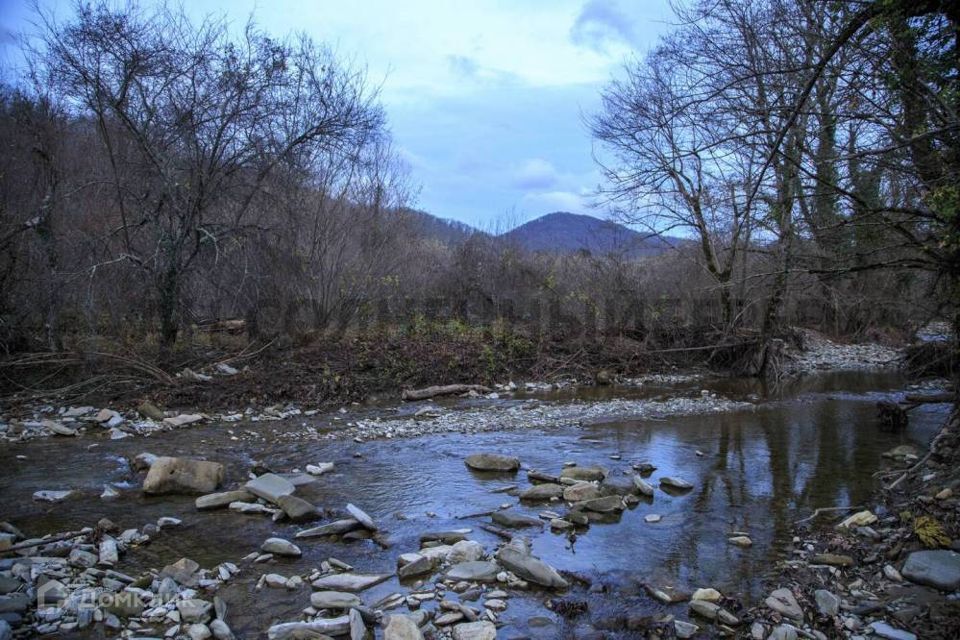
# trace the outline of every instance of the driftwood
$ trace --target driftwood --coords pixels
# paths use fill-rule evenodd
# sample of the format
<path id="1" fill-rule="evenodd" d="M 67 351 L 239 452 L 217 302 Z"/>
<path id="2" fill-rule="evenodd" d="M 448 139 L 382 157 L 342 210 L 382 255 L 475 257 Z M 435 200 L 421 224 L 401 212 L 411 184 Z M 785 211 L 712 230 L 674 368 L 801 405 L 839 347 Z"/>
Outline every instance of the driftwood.
<path id="1" fill-rule="evenodd" d="M 35 540 L 29 540 L 21 543 L 15 544 L 1 552 L 3 554 L 16 552 L 21 550 L 63 541 L 78 537 L 88 536 L 94 533 L 92 529 L 88 531 L 74 531 L 61 534 L 47 538 Z"/>
<path id="2" fill-rule="evenodd" d="M 952 403 L 956 396 L 951 392 L 945 392 L 931 395 L 917 394 L 907 394 L 904 399 L 904 404 L 915 405 L 930 403 Z"/>
<path id="3" fill-rule="evenodd" d="M 456 395 L 470 392 L 485 393 L 489 393 L 491 389 L 482 385 L 458 384 L 450 384 L 452 385 L 435 386 L 427 387 L 422 389 L 408 390 L 403 391 L 402 395 L 402 399 L 406 401 L 412 401 L 429 399 L 435 397 L 449 395 Z"/>
<path id="4" fill-rule="evenodd" d="M 817 508 L 811 515 L 796 522 L 795 524 L 800 524 L 815 519 L 822 513 L 835 512 L 847 512 L 857 510 L 862 510 L 864 506 L 848 506 L 844 507 L 825 507 Z"/>

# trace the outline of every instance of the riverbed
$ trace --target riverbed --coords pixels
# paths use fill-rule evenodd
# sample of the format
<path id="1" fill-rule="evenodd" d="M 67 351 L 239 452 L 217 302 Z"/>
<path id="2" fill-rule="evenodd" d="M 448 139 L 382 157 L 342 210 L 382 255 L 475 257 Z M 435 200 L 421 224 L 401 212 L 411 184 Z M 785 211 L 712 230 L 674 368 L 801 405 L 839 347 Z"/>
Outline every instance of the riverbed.
<path id="1" fill-rule="evenodd" d="M 9 520 L 29 537 L 81 528 L 107 517 L 126 530 L 172 515 L 184 524 L 161 532 L 151 543 L 131 550 L 123 559 L 124 572 L 131 574 L 188 557 L 205 566 L 242 559 L 270 536 L 291 539 L 303 526 L 230 511 L 197 512 L 191 496 L 144 497 L 138 489 L 143 478 L 127 462 L 140 453 L 213 459 L 227 465 L 226 486 L 242 483 L 255 463 L 277 472 L 290 472 L 318 462 L 334 462 L 335 468 L 300 493 L 335 518 L 349 501 L 362 508 L 381 526 L 389 549 L 366 539 L 349 543 L 298 539 L 302 558 L 245 565 L 240 575 L 219 592 L 230 608 L 230 626 L 239 637 L 260 637 L 273 622 L 295 620 L 309 603 L 310 586 L 294 591 L 254 588 L 263 572 L 306 575 L 331 555 L 365 573 L 395 572 L 398 554 L 418 550 L 421 533 L 464 528 L 491 553 L 502 540 L 479 526 L 490 521 L 485 513 L 506 507 L 533 517 L 556 506 L 523 504 L 502 489 L 510 485 L 528 488 L 527 469 L 558 475 L 565 464 L 604 466 L 610 479 L 635 474 L 633 466 L 646 461 L 657 468 L 646 477 L 654 486 L 662 476 L 680 477 L 693 484 L 693 490 L 675 494 L 662 491 L 625 510 L 615 523 L 590 525 L 572 539 L 545 526 L 517 531 L 531 540 L 533 553 L 557 569 L 586 577 L 593 586 L 576 585 L 570 594 L 588 603 L 589 615 L 567 620 L 543 606 L 553 594 L 535 589 L 512 594 L 498 637 L 561 637 L 615 615 L 651 616 L 665 611 L 687 620 L 686 606 L 658 603 L 643 587 L 684 593 L 709 586 L 748 605 L 761 597 L 761 581 L 790 550 L 792 525 L 818 507 L 862 504 L 876 487 L 873 474 L 885 464 L 882 453 L 904 443 L 923 448 L 946 417 L 947 405 L 924 405 L 911 412 L 910 427 L 896 432 L 882 429 L 876 421 L 876 402 L 901 398 L 910 385 L 896 373 L 843 372 L 804 378 L 771 390 L 744 380 L 698 379 L 604 387 L 520 390 L 497 397 L 349 407 L 332 413 L 272 422 L 213 423 L 155 435 L 111 440 L 96 433 L 77 438 L 47 438 L 0 447 L 0 520 Z M 480 451 L 518 456 L 524 468 L 519 473 L 479 474 L 465 468 L 464 457 Z M 393 578 L 361 594 L 368 605 L 393 592 L 407 593 L 416 585 Z M 33 502 L 34 491 L 72 488 L 77 494 L 58 505 Z M 717 401 L 714 409 L 671 416 L 671 401 Z M 401 437 L 411 429 L 363 431 L 364 425 L 422 425 L 425 436 Z M 754 543 L 746 549 L 728 543 L 730 532 L 745 532 Z M 99 497 L 105 483 L 120 489 L 120 498 L 107 501 Z M 463 428 L 431 431 L 431 421 L 447 421 Z"/>

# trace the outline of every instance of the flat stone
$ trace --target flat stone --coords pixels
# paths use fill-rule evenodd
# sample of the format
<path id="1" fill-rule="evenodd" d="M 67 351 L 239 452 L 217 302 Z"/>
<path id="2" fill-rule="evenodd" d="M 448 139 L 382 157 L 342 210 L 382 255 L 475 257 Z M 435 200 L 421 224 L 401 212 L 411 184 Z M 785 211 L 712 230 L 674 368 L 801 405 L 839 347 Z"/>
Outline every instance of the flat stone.
<path id="1" fill-rule="evenodd" d="M 350 633 L 350 618 L 347 614 L 336 618 L 318 619 L 308 622 L 290 622 L 277 624 L 270 627 L 267 632 L 268 640 L 322 640 L 329 636 L 341 636 Z"/>
<path id="2" fill-rule="evenodd" d="M 716 603 L 722 599 L 722 594 L 714 588 L 698 588 L 691 596 L 691 600 L 702 600 Z"/>
<path id="3" fill-rule="evenodd" d="M 335 467 L 334 463 L 330 462 L 322 462 L 315 465 L 309 464 L 305 467 L 306 472 L 312 475 L 319 476 L 333 471 Z"/>
<path id="4" fill-rule="evenodd" d="M 351 608 L 348 615 L 349 619 L 349 631 L 351 640 L 365 640 L 367 633 L 366 625 L 359 610 L 355 608 Z"/>
<path id="5" fill-rule="evenodd" d="M 461 580 L 481 582 L 492 582 L 496 580 L 496 576 L 500 569 L 495 562 L 487 561 L 472 561 L 455 564 L 446 572 L 446 578 L 455 581 Z"/>
<path id="6" fill-rule="evenodd" d="M 745 548 L 751 547 L 753 544 L 752 540 L 747 536 L 735 536 L 728 539 L 728 543 L 732 545 L 740 547 Z"/>
<path id="7" fill-rule="evenodd" d="M 648 514 L 644 516 L 644 521 L 648 523 L 657 523 L 662 520 L 662 516 L 659 514 Z"/>
<path id="8" fill-rule="evenodd" d="M 679 490 L 688 490 L 693 488 L 693 484 L 681 478 L 666 476 L 659 479 L 660 485 Z"/>
<path id="9" fill-rule="evenodd" d="M 960 588 L 960 554 L 950 550 L 924 550 L 914 552 L 909 555 L 901 570 L 903 577 L 913 582 L 935 588 L 944 591 L 954 591 Z"/>
<path id="10" fill-rule="evenodd" d="M 253 497 L 247 490 L 236 490 L 209 494 L 198 497 L 195 501 L 195 507 L 199 510 L 207 510 L 227 507 L 233 502 L 245 502 L 249 500 Z"/>
<path id="11" fill-rule="evenodd" d="M 205 417 L 200 414 L 181 414 L 176 416 L 164 418 L 163 423 L 169 426 L 176 427 L 180 427 L 202 421 Z"/>
<path id="12" fill-rule="evenodd" d="M 271 473 L 267 473 L 247 482 L 244 487 L 248 492 L 260 498 L 276 504 L 281 496 L 293 494 L 296 488 L 294 484 L 288 480 L 276 474 Z"/>
<path id="13" fill-rule="evenodd" d="M 739 625 L 739 620 L 733 614 L 716 604 L 703 600 L 692 600 L 689 605 L 690 610 L 700 616 L 710 620 L 715 620 L 728 625 Z"/>
<path id="14" fill-rule="evenodd" d="M 76 429 L 65 425 L 59 422 L 51 420 L 44 420 L 41 424 L 55 435 L 68 436 L 76 436 L 78 432 Z"/>
<path id="15" fill-rule="evenodd" d="M 311 605 L 318 609 L 333 609 L 344 610 L 363 605 L 361 600 L 356 594 L 344 592 L 343 591 L 327 591 L 317 591 L 312 593 L 310 597 Z"/>
<path id="16" fill-rule="evenodd" d="M 198 580 L 197 573 L 200 567 L 198 563 L 188 558 L 181 558 L 180 560 L 163 568 L 160 573 L 161 578 L 168 577 L 183 586 L 194 587 L 198 585 Z"/>
<path id="17" fill-rule="evenodd" d="M 450 551 L 446 555 L 446 559 L 453 564 L 480 560 L 484 556 L 485 552 L 484 546 L 475 541 L 469 540 L 460 540 L 450 547 Z M 424 549 L 419 552 L 420 555 L 425 555 L 431 557 L 429 553 L 430 549 Z"/>
<path id="18" fill-rule="evenodd" d="M 188 623 L 205 622 L 209 619 L 213 606 L 211 602 L 196 598 L 191 599 L 181 600 L 176 602 L 176 607 L 180 614 L 182 620 Z"/>
<path id="19" fill-rule="evenodd" d="M 466 466 L 474 470 L 481 471 L 513 472 L 519 470 L 520 466 L 520 461 L 517 457 L 490 453 L 479 453 L 468 456 L 465 460 Z"/>
<path id="20" fill-rule="evenodd" d="M 522 492 L 519 497 L 521 501 L 533 502 L 544 501 L 562 497 L 564 489 L 561 485 L 553 484 L 539 484 L 531 487 Z"/>
<path id="21" fill-rule="evenodd" d="M 453 628 L 453 640 L 496 640 L 497 632 L 496 626 L 491 621 L 477 621 L 457 624 Z"/>
<path id="22" fill-rule="evenodd" d="M 371 574 L 339 573 L 320 577 L 312 582 L 312 586 L 316 589 L 321 590 L 352 592 L 360 592 L 389 579 L 392 574 Z"/>
<path id="23" fill-rule="evenodd" d="M 918 640 L 915 634 L 899 629 L 893 627 L 888 623 L 881 621 L 876 621 L 868 625 L 868 629 L 875 635 L 888 640 Z"/>
<path id="24" fill-rule="evenodd" d="M 349 514 L 365 528 L 371 531 L 378 531 L 378 527 L 370 516 L 360 508 L 352 504 L 347 504 L 346 509 Z"/>
<path id="25" fill-rule="evenodd" d="M 864 510 L 856 513 L 850 516 L 837 525 L 837 528 L 844 529 L 868 526 L 878 522 L 878 517 L 868 510 Z"/>
<path id="26" fill-rule="evenodd" d="M 294 557 L 298 557 L 302 555 L 300 548 L 285 539 L 273 537 L 266 540 L 261 546 L 260 550 L 264 553 L 269 553 L 275 555 Z"/>
<path id="27" fill-rule="evenodd" d="M 511 528 L 542 527 L 542 522 L 540 519 L 520 514 L 511 510 L 495 511 L 491 516 L 491 520 L 495 523 L 505 527 Z"/>
<path id="28" fill-rule="evenodd" d="M 320 537 L 334 535 L 340 535 L 352 531 L 361 527 L 359 521 L 350 518 L 332 522 L 327 524 L 300 531 L 294 536 L 297 538 Z"/>
<path id="29" fill-rule="evenodd" d="M 563 499 L 569 502 L 578 502 L 602 497 L 602 493 L 599 486 L 591 482 L 578 482 L 565 488 L 563 492 Z"/>
<path id="30" fill-rule="evenodd" d="M 598 482 L 604 479 L 607 475 L 607 471 L 604 467 L 597 466 L 581 467 L 578 466 L 574 467 L 568 467 L 562 470 L 560 477 L 578 481 Z"/>
<path id="31" fill-rule="evenodd" d="M 72 496 L 74 492 L 71 490 L 41 490 L 33 493 L 33 500 L 43 502 L 49 502 L 54 503 L 61 502 Z"/>
<path id="32" fill-rule="evenodd" d="M 795 620 L 802 621 L 804 616 L 801 608 L 792 592 L 789 589 L 781 588 L 774 591 L 766 598 L 765 603 L 769 608 L 784 616 Z"/>
<path id="33" fill-rule="evenodd" d="M 500 548 L 496 555 L 498 563 L 521 578 L 545 587 L 562 589 L 568 586 L 567 581 L 552 567 L 532 555 L 529 548 L 522 540 L 516 538 L 509 543 Z"/>
<path id="34" fill-rule="evenodd" d="M 398 559 L 399 568 L 398 569 L 398 576 L 401 578 L 406 578 L 427 573 L 434 569 L 435 561 L 428 557 L 414 553 L 402 554 Z"/>
<path id="35" fill-rule="evenodd" d="M 277 499 L 277 504 L 291 521 L 296 523 L 309 521 L 318 517 L 319 513 L 316 507 L 309 502 L 295 495 L 282 495 Z"/>
<path id="36" fill-rule="evenodd" d="M 575 508 L 579 510 L 585 510 L 600 513 L 608 513 L 622 511 L 624 507 L 621 497 L 616 495 L 613 495 L 600 498 L 591 499 L 576 503 Z"/>

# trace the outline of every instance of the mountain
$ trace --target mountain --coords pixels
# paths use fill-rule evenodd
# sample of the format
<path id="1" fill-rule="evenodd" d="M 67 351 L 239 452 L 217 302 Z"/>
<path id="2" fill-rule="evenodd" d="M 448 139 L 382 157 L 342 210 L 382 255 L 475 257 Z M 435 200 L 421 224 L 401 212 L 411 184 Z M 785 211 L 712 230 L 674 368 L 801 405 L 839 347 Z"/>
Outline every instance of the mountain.
<path id="1" fill-rule="evenodd" d="M 565 253 L 584 251 L 596 254 L 622 253 L 627 256 L 636 257 L 660 254 L 681 241 L 672 237 L 640 233 L 620 224 L 586 215 L 562 212 L 548 214 L 517 227 L 500 237 L 529 251 L 540 252 Z"/>
<path id="2" fill-rule="evenodd" d="M 456 245 L 461 243 L 474 234 L 482 232 L 466 224 L 458 221 L 438 217 L 422 211 L 411 209 L 404 209 L 403 214 L 408 222 L 419 235 L 439 241 L 445 244 Z"/>

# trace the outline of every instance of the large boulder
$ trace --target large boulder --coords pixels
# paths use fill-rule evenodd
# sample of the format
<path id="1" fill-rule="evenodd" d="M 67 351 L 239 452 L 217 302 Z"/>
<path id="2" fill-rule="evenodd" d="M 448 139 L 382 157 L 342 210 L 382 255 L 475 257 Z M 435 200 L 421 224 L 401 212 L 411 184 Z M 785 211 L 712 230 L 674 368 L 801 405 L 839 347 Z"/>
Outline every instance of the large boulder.
<path id="1" fill-rule="evenodd" d="M 414 621 L 409 617 L 405 615 L 392 615 L 387 618 L 387 623 L 384 629 L 383 636 L 383 640 L 423 640 L 423 635 Z"/>
<path id="2" fill-rule="evenodd" d="M 945 591 L 951 592 L 960 589 L 960 554 L 949 550 L 925 550 L 913 552 L 909 555 L 901 571 L 902 575 L 910 581 Z"/>
<path id="3" fill-rule="evenodd" d="M 519 497 L 521 501 L 532 502 L 540 502 L 562 497 L 565 489 L 560 485 L 552 484 L 541 484 L 532 486 L 521 493 Z"/>
<path id="4" fill-rule="evenodd" d="M 468 456 L 465 460 L 466 466 L 474 470 L 481 471 L 493 471 L 504 472 L 517 471 L 520 467 L 520 462 L 518 458 L 511 456 L 489 453 L 480 453 Z"/>
<path id="5" fill-rule="evenodd" d="M 452 566 L 446 573 L 446 578 L 450 580 L 457 581 L 463 580 L 481 582 L 491 582 L 495 581 L 499 568 L 495 562 L 483 561 L 475 561 L 463 562 Z"/>
<path id="6" fill-rule="evenodd" d="M 554 569 L 544 562 L 532 555 L 530 549 L 524 541 L 515 537 L 511 542 L 505 545 L 497 552 L 496 557 L 500 565 L 522 578 L 545 587 L 562 589 L 568 586 L 567 581 Z"/>
<path id="7" fill-rule="evenodd" d="M 224 479 L 224 466 L 219 463 L 186 458 L 172 457 L 159 457 L 151 466 L 143 484 L 144 493 L 154 495 L 176 493 L 193 493 L 206 494 L 215 491 Z"/>

